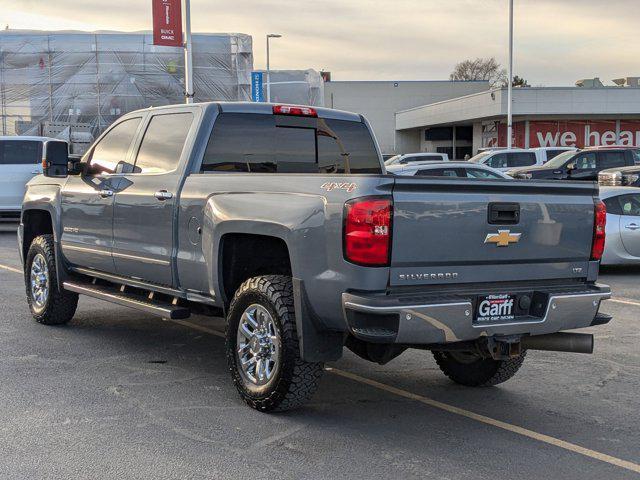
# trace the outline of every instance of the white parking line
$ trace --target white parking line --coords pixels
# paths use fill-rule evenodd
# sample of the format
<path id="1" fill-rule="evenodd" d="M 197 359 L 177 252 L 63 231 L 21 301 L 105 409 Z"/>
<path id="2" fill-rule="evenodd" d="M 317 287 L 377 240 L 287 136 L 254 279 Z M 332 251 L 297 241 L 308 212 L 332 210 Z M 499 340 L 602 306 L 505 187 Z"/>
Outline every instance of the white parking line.
<path id="1" fill-rule="evenodd" d="M 182 320 L 166 320 L 172 323 L 174 323 L 196 330 L 213 335 L 223 338 L 225 337 L 224 333 L 220 331 L 189 322 Z"/>
<path id="2" fill-rule="evenodd" d="M 367 385 L 397 396 L 418 402 L 440 410 L 460 416 L 532 439 L 615 466 L 640 474 L 640 464 L 635 463 L 580 446 L 569 442 L 479 414 L 420 395 L 360 376 L 356 374 L 327 366 L 326 371 L 359 383 Z M 224 338 L 224 333 L 220 331 L 183 320 L 167 320 L 171 322 L 188 328 L 219 337 Z M 610 299 L 614 302 L 640 306 L 640 302 L 626 300 Z M 21 270 L 0 264 L 0 268 L 16 273 L 23 274 Z"/>
<path id="3" fill-rule="evenodd" d="M 10 266 L 2 265 L 0 263 L 0 269 L 2 269 L 15 273 L 23 274 L 22 270 Z"/>
<path id="4" fill-rule="evenodd" d="M 373 387 L 404 398 L 416 401 L 435 408 L 505 430 L 523 436 L 592 458 L 633 472 L 640 473 L 640 464 L 638 464 L 615 457 L 543 434 L 482 415 L 397 388 L 348 372 L 332 368 L 328 368 L 332 373 Z"/>
<path id="5" fill-rule="evenodd" d="M 638 306 L 640 307 L 640 302 L 632 300 L 624 299 L 613 298 L 605 301 L 629 305 Z"/>

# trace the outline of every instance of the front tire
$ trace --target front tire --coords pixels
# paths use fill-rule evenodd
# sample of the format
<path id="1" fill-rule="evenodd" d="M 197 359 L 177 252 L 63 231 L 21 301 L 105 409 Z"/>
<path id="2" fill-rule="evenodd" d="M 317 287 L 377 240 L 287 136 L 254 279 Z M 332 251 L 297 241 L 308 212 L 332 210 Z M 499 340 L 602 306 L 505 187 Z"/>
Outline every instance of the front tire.
<path id="1" fill-rule="evenodd" d="M 246 281 L 239 287 L 232 300 L 227 318 L 226 340 L 227 362 L 234 383 L 240 395 L 249 406 L 262 412 L 291 410 L 300 406 L 308 400 L 316 390 L 323 371 L 323 364 L 319 362 L 306 362 L 301 359 L 296 327 L 291 277 L 277 275 L 267 275 L 252 278 Z"/>
<path id="2" fill-rule="evenodd" d="M 31 244 L 25 261 L 25 281 L 27 301 L 33 317 L 37 322 L 47 325 L 60 325 L 68 323 L 73 317 L 77 308 L 78 297 L 76 293 L 66 291 L 58 287 L 55 257 L 55 249 L 53 236 L 49 234 L 36 237 Z"/>
<path id="3" fill-rule="evenodd" d="M 526 351 L 524 351 L 517 357 L 504 360 L 496 360 L 489 358 L 483 358 L 477 355 L 464 353 L 452 352 L 443 352 L 435 351 L 433 354 L 437 364 L 443 373 L 453 381 L 464 386 L 477 387 L 484 387 L 495 386 L 508 380 L 515 375 L 523 363 L 526 355 Z"/>

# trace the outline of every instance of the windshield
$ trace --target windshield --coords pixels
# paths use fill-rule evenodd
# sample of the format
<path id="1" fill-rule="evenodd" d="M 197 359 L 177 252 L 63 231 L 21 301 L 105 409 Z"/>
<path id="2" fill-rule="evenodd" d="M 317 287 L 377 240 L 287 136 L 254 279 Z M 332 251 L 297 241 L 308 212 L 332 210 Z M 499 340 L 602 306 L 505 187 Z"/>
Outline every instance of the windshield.
<path id="1" fill-rule="evenodd" d="M 401 155 L 396 155 L 388 159 L 384 162 L 386 166 L 393 165 L 398 162 L 399 158 L 400 160 Z"/>
<path id="2" fill-rule="evenodd" d="M 492 154 L 494 152 L 488 151 L 487 152 L 483 152 L 478 154 L 470 159 L 469 158 L 469 162 L 478 163 L 484 163 L 484 160 Z"/>
<path id="3" fill-rule="evenodd" d="M 545 162 L 545 166 L 548 166 L 552 168 L 557 168 L 561 167 L 569 160 L 576 155 L 576 151 L 567 151 L 558 155 L 546 163 Z"/>

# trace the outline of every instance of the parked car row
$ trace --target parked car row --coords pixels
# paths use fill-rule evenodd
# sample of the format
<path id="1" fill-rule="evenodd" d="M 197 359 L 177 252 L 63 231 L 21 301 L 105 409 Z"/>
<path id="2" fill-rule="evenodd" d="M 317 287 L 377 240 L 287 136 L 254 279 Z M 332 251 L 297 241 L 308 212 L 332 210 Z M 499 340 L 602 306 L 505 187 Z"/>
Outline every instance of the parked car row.
<path id="1" fill-rule="evenodd" d="M 495 162 L 522 159 L 524 155 L 535 155 L 533 151 L 521 150 L 508 150 L 489 151 L 479 154 L 473 162 L 430 161 L 399 161 L 387 166 L 387 172 L 395 175 L 416 176 L 525 180 L 534 179 L 557 180 L 598 180 L 600 184 L 599 197 L 605 203 L 607 222 L 606 227 L 607 239 L 601 265 L 640 264 L 640 187 L 640 166 L 640 150 L 626 147 L 597 147 L 578 151 L 573 149 L 560 152 L 553 152 L 549 149 L 543 150 L 548 154 L 555 154 L 554 158 L 543 165 L 509 170 L 505 173 L 490 165 L 504 165 Z M 411 157 L 414 155 L 404 155 L 397 158 Z"/>
<path id="2" fill-rule="evenodd" d="M 613 168 L 630 167 L 640 164 L 640 149 L 625 147 L 593 147 L 575 151 L 568 151 L 561 154 L 541 166 L 517 168 L 506 171 L 511 177 L 522 179 L 580 180 L 593 181 L 598 180 L 598 175 L 601 171 Z"/>

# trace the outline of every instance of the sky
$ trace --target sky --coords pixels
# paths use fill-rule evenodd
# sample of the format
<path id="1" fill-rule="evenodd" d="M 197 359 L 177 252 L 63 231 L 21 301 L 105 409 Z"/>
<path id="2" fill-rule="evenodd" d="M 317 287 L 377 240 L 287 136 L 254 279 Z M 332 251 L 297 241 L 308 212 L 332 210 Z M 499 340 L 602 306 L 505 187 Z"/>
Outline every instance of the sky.
<path id="1" fill-rule="evenodd" d="M 238 32 L 253 35 L 254 68 L 265 68 L 265 34 L 282 33 L 283 38 L 271 41 L 271 64 L 274 69 L 322 69 L 331 71 L 334 80 L 446 80 L 457 62 L 470 58 L 493 57 L 506 66 L 508 51 L 508 0 L 201 0 L 191 0 L 192 28 L 194 32 Z M 612 84 L 610 79 L 628 76 L 640 76 L 639 48 L 637 42 L 640 8 L 640 0 L 515 0 L 514 74 L 524 77 L 534 86 L 572 86 L 577 79 L 599 77 L 606 84 Z M 64 29 L 137 31 L 151 29 L 151 0 L 0 0 L 0 28 L 60 30 Z"/>

